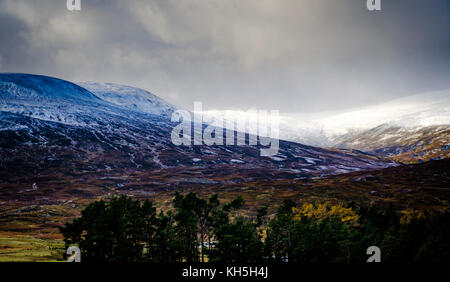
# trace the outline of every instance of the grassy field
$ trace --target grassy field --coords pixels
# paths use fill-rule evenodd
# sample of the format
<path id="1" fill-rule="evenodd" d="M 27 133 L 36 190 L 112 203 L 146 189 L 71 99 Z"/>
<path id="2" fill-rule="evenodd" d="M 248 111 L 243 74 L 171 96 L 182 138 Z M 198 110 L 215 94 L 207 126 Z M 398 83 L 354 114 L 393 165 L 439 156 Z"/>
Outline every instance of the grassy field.
<path id="1" fill-rule="evenodd" d="M 12 233 L 2 232 L 0 235 L 0 262 L 26 262 L 43 261 L 41 262 L 50 261 L 62 261 L 64 250 L 64 243 L 60 240 L 47 240 L 35 238 L 31 236 Z"/>
<path id="2" fill-rule="evenodd" d="M 0 261 L 52 261 L 63 260 L 64 246 L 58 227 L 80 215 L 80 211 L 90 203 L 100 199 L 107 200 L 112 197 L 125 194 L 141 200 L 150 199 L 158 209 L 166 211 L 172 208 L 172 203 L 175 192 L 187 193 L 193 192 L 205 198 L 217 193 L 221 202 L 228 202 L 240 195 L 245 201 L 245 207 L 242 211 L 243 215 L 254 216 L 258 208 L 264 206 L 268 207 L 268 215 L 273 216 L 282 201 L 287 199 L 294 200 L 297 204 L 318 202 L 341 203 L 345 204 L 352 202 L 362 205 L 375 205 L 381 208 L 391 205 L 396 211 L 407 214 L 417 211 L 440 212 L 450 209 L 450 159 L 415 165 L 410 165 L 373 171 L 363 171 L 322 178 L 297 180 L 293 179 L 277 180 L 256 180 L 239 183 L 210 185 L 206 184 L 191 184 L 168 186 L 164 189 L 157 189 L 147 182 L 160 176 L 129 174 L 127 184 L 119 188 L 114 181 L 124 181 L 119 179 L 92 179 L 89 187 L 74 184 L 48 193 L 43 189 L 34 192 L 20 193 L 20 188 L 12 186 L 12 182 L 8 182 L 8 187 L 0 185 Z M 85 194 L 69 194 L 84 188 Z"/>

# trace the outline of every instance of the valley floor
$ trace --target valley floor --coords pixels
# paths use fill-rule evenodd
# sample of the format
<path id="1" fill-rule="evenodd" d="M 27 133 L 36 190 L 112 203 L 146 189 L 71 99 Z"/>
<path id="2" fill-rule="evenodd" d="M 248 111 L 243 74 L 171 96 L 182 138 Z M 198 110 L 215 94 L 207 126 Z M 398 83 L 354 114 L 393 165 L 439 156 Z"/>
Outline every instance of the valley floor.
<path id="1" fill-rule="evenodd" d="M 353 202 L 357 205 L 374 205 L 384 208 L 391 206 L 397 211 L 407 216 L 415 211 L 441 212 L 450 209 L 450 159 L 422 163 L 372 171 L 356 172 L 321 178 L 300 179 L 260 180 L 244 174 L 238 170 L 230 172 L 222 180 L 202 175 L 200 170 L 190 171 L 191 177 L 172 171 L 170 176 L 152 171 L 137 171 L 98 173 L 87 172 L 76 175 L 42 175 L 40 179 L 23 177 L 12 179 L 0 179 L 0 261 L 48 261 L 61 260 L 64 251 L 62 237 L 58 230 L 60 226 L 78 216 L 83 208 L 93 201 L 123 194 L 140 199 L 151 199 L 158 208 L 165 210 L 171 207 L 172 200 L 176 191 L 183 193 L 194 192 L 203 197 L 216 193 L 222 201 L 228 201 L 238 196 L 242 196 L 246 204 L 245 215 L 255 215 L 258 208 L 267 205 L 269 216 L 274 214 L 280 203 L 287 198 L 299 203 L 308 202 L 337 202 L 348 203 Z M 37 182 L 38 190 L 30 189 L 33 182 Z M 241 177 L 242 181 L 230 181 Z"/>

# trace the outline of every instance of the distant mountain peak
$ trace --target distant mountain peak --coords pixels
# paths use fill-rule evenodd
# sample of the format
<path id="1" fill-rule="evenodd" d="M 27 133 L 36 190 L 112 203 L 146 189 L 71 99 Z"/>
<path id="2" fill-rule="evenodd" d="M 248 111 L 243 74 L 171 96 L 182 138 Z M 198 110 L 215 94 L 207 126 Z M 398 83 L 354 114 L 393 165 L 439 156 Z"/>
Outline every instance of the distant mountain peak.
<path id="1" fill-rule="evenodd" d="M 26 100 L 54 99 L 63 100 L 67 100 L 79 102 L 100 102 L 100 99 L 89 91 L 82 87 L 69 81 L 47 76 L 21 73 L 0 73 L 0 100 L 7 100 L 15 99 Z"/>
<path id="2" fill-rule="evenodd" d="M 110 103 L 126 108 L 130 110 L 142 112 L 150 114 L 170 116 L 172 112 L 176 110 L 176 107 L 166 102 L 162 99 L 148 91 L 139 88 L 123 85 L 112 83 L 82 82 L 78 85 L 87 89 L 102 99 Z"/>

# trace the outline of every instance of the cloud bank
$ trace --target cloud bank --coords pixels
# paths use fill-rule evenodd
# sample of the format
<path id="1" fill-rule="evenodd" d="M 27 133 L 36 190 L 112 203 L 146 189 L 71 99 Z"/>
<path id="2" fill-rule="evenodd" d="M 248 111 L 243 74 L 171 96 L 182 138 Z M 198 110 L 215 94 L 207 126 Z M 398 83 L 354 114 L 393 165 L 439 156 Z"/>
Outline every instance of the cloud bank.
<path id="1" fill-rule="evenodd" d="M 212 0 L 160 1 L 82 0 L 82 12 L 67 12 L 65 0 L 0 0 L 0 72 L 23 72 L 44 74 L 75 81 L 115 82 L 144 88 L 174 104 L 192 109 L 193 101 L 202 101 L 207 109 L 246 109 L 252 107 L 263 109 L 278 109 L 283 112 L 323 111 L 356 107 L 381 102 L 410 94 L 450 88 L 450 3 L 445 0 L 400 0 L 382 1 L 382 12 L 368 12 L 365 0 L 287 0 L 283 1 L 265 0 Z"/>

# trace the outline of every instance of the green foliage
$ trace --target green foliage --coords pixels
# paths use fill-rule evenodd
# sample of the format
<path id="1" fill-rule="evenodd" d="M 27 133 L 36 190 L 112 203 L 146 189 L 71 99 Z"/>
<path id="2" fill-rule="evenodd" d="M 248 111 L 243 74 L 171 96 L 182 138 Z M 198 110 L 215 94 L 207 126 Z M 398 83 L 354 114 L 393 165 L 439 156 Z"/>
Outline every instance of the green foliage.
<path id="1" fill-rule="evenodd" d="M 75 244 L 79 246 L 82 252 L 82 256 L 85 260 L 90 262 L 127 261 L 135 262 L 141 260 L 144 246 L 142 243 L 148 235 L 152 223 L 146 222 L 152 217 L 155 212 L 151 207 L 151 203 L 147 202 L 142 206 L 139 201 L 135 201 L 128 197 L 122 196 L 123 197 L 114 198 L 108 203 L 101 201 L 95 202 L 91 204 L 82 211 L 82 216 L 67 224 L 61 230 L 66 246 Z"/>
<path id="2" fill-rule="evenodd" d="M 428 262 L 432 263 L 443 262 L 450 263 L 450 213 L 446 213 L 438 215 L 422 217 L 401 225 L 397 229 L 391 228 L 387 231 L 382 241 L 381 248 L 386 250 L 384 255 L 388 261 L 395 262 Z"/>
<path id="3" fill-rule="evenodd" d="M 315 208 L 308 208 L 312 205 L 304 205 L 297 209 L 292 202 L 286 202 L 280 206 L 277 216 L 269 221 L 267 228 L 267 237 L 265 243 L 265 256 L 271 261 L 308 262 L 363 262 L 367 260 L 365 252 L 369 246 L 380 246 L 382 253 L 382 261 L 387 262 L 450 262 L 450 243 L 449 212 L 433 216 L 427 215 L 403 224 L 400 216 L 389 207 L 385 210 L 381 210 L 374 207 L 362 207 L 355 211 L 358 215 L 358 223 L 324 215 L 343 210 L 348 214 L 348 208 L 355 209 L 355 207 L 349 206 L 345 209 L 332 207 L 324 210 L 322 203 Z M 308 207 L 307 211 L 303 207 Z"/>
<path id="4" fill-rule="evenodd" d="M 211 262 L 230 263 L 258 262 L 263 260 L 263 248 L 264 246 L 256 230 L 256 224 L 248 220 L 239 217 L 235 222 L 222 225 L 215 232 L 215 236 L 217 243 L 215 247 L 209 251 L 209 257 Z"/>
<path id="5" fill-rule="evenodd" d="M 98 201 L 91 204 L 83 210 L 80 217 L 60 228 L 66 247 L 77 244 L 82 252 L 83 261 L 92 262 L 135 262 L 142 261 L 165 262 L 197 262 L 206 260 L 206 254 L 212 247 L 214 237 L 218 237 L 224 228 L 232 226 L 230 222 L 230 214 L 244 205 L 243 199 L 239 197 L 221 207 L 217 195 L 213 195 L 207 200 L 199 198 L 196 194 L 190 193 L 185 196 L 177 193 L 173 201 L 174 210 L 157 214 L 156 209 L 149 200 L 142 203 L 129 197 L 124 196 L 112 198 L 110 202 Z M 262 244 L 256 236 L 257 243 Z M 221 259 L 216 256 L 217 260 Z"/>
<path id="6" fill-rule="evenodd" d="M 355 229 L 350 225 L 346 225 L 340 218 L 326 217 L 319 219 L 315 217 L 304 215 L 299 215 L 298 211 L 291 202 L 285 202 L 280 208 L 277 217 L 273 219 L 269 222 L 265 249 L 267 257 L 271 260 L 278 261 L 301 262 L 322 262 L 351 261 L 357 252 L 358 248 L 358 244 L 355 240 L 357 233 Z"/>
<path id="7" fill-rule="evenodd" d="M 366 251 L 369 246 L 380 246 L 383 262 L 450 262 L 450 213 L 431 215 L 421 212 L 405 212 L 403 218 L 389 206 L 384 210 L 374 207 L 357 207 L 354 203 L 344 206 L 340 204 L 332 206 L 326 203 L 304 204 L 299 207 L 292 201 L 286 201 L 279 207 L 276 216 L 268 218 L 266 207 L 258 209 L 255 218 L 239 216 L 236 212 L 245 205 L 243 199 L 239 197 L 228 203 L 221 205 L 216 194 L 207 199 L 200 198 L 194 193 L 183 195 L 176 193 L 173 202 L 173 210 L 157 213 L 156 209 L 150 201 L 141 202 L 125 196 L 114 198 L 109 202 L 99 201 L 92 203 L 83 210 L 80 217 L 61 228 L 66 246 L 78 245 L 82 252 L 82 260 L 88 262 L 136 262 L 140 261 L 159 262 L 201 262 L 205 261 L 225 263 L 270 262 L 365 262 L 367 258 Z"/>

